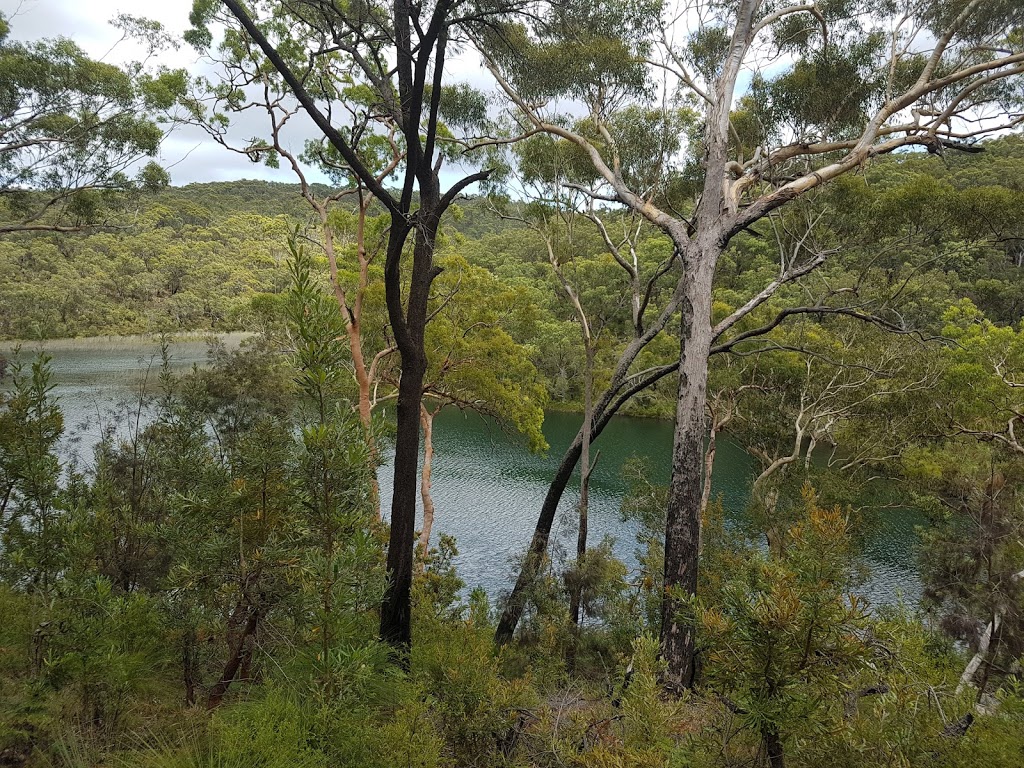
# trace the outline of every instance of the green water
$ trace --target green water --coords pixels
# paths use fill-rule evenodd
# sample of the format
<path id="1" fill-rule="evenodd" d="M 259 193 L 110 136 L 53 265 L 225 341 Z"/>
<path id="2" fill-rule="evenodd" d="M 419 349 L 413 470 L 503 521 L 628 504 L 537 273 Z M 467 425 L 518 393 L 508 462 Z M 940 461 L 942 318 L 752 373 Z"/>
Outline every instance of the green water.
<path id="1" fill-rule="evenodd" d="M 509 437 L 492 422 L 454 409 L 443 411 L 435 420 L 434 498 L 436 509 L 435 531 L 456 535 L 460 551 L 460 573 L 470 586 L 479 584 L 491 591 L 509 588 L 509 556 L 522 552 L 528 542 L 549 481 L 562 454 L 575 435 L 582 419 L 576 414 L 548 412 L 543 430 L 551 448 L 547 456 L 531 455 L 519 440 Z M 635 563 L 634 526 L 622 521 L 618 507 L 627 488 L 621 473 L 623 463 L 636 455 L 646 460 L 655 482 L 668 482 L 673 428 L 669 421 L 620 417 L 612 421 L 594 446 L 602 452 L 591 482 L 590 536 L 593 542 L 608 534 L 616 540 L 616 553 L 630 564 Z M 917 600 L 921 594 L 915 559 L 916 536 L 914 528 L 921 520 L 908 512 L 885 511 L 865 542 L 865 560 L 871 575 L 859 589 L 874 605 Z M 713 496 L 721 498 L 729 521 L 741 522 L 747 505 L 754 464 L 750 456 L 731 441 L 719 439 L 713 475 Z M 576 531 L 572 511 L 578 495 L 578 482 L 566 492 L 552 536 L 562 549 L 574 551 Z M 390 473 L 381 471 L 383 499 L 390 498 Z"/>
<path id="2" fill-rule="evenodd" d="M 468 586 L 483 585 L 493 596 L 508 588 L 513 556 L 525 550 L 549 481 L 565 448 L 576 434 L 581 417 L 559 412 L 548 412 L 543 430 L 551 448 L 546 456 L 532 455 L 521 441 L 503 432 L 494 422 L 456 409 L 443 410 L 435 422 L 435 454 L 433 487 L 436 515 L 434 532 L 455 535 L 460 552 L 458 568 Z M 127 434 L 132 421 L 118 405 L 138 400 L 139 390 L 156 386 L 160 350 L 152 339 L 124 339 L 47 342 L 45 350 L 53 359 L 55 393 L 59 398 L 70 434 L 61 447 L 65 460 L 75 456 L 86 463 L 105 426 Z M 655 482 L 668 482 L 673 425 L 666 421 L 620 417 L 610 424 L 594 447 L 602 452 L 591 484 L 591 542 L 611 535 L 618 555 L 632 565 L 635 561 L 634 528 L 620 518 L 619 507 L 626 488 L 621 473 L 623 463 L 635 455 L 646 459 Z M 915 568 L 916 518 L 908 512 L 887 511 L 866 542 L 865 557 L 871 576 L 860 589 L 873 604 L 916 601 L 921 591 Z M 753 460 L 729 440 L 720 440 L 713 475 L 713 494 L 721 497 L 729 519 L 739 521 L 744 513 L 753 470 Z M 566 493 L 554 530 L 554 546 L 563 550 L 575 548 L 575 526 L 571 512 L 579 489 L 573 484 Z M 197 339 L 172 345 L 173 368 L 181 372 L 205 361 L 206 343 Z M 390 499 L 390 467 L 380 470 L 383 500 Z M 238 345 L 241 335 L 227 337 L 228 345 Z M 25 345 L 21 356 L 28 357 L 35 347 Z"/>

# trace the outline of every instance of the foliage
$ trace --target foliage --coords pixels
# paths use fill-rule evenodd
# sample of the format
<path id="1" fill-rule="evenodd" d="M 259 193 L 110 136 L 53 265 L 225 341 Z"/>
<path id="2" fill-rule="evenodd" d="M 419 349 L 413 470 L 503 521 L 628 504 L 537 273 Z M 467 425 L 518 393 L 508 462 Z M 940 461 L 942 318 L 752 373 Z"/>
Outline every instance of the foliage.
<path id="1" fill-rule="evenodd" d="M 140 159 L 156 157 L 165 131 L 157 122 L 170 113 L 187 88 L 188 73 L 161 67 L 152 72 L 141 62 L 122 68 L 89 58 L 72 40 L 62 38 L 23 43 L 12 39 L 8 21 L 0 16 L 0 114 L 5 127 L 0 146 L 0 233 L 31 230 L 73 231 L 104 223 L 125 201 L 116 192 L 159 189 L 167 186 L 169 176 L 154 160 L 143 166 L 134 179 L 128 175 Z M 118 19 L 126 34 L 144 34 L 152 50 L 167 36 L 159 26 L 139 30 L 138 21 L 124 15 Z"/>

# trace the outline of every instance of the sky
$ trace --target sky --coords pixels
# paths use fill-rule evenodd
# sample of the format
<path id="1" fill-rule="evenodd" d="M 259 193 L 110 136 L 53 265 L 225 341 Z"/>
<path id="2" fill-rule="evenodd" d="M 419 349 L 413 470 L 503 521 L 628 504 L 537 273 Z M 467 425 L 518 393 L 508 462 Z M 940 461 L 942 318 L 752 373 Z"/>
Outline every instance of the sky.
<path id="1" fill-rule="evenodd" d="M 157 2 L 133 0 L 0 0 L 0 10 L 10 21 L 12 39 L 33 40 L 62 36 L 71 38 L 91 57 L 116 64 L 144 58 L 146 51 L 128 41 L 119 42 L 122 34 L 108 23 L 121 12 L 158 20 L 171 32 L 179 35 L 187 29 L 192 0 L 161 0 Z M 163 145 L 159 162 L 167 168 L 175 185 L 199 182 L 252 178 L 294 181 L 285 170 L 276 171 L 254 164 L 214 143 L 198 128 L 178 127 L 170 134 Z M 209 71 L 194 49 L 184 45 L 179 50 L 162 53 L 159 61 L 173 67 L 184 67 L 193 72 Z"/>
<path id="2" fill-rule="evenodd" d="M 110 20 L 122 13 L 145 17 L 161 22 L 168 32 L 179 36 L 189 27 L 188 18 L 193 0 L 9 0 L 0 0 L 0 12 L 11 21 L 11 38 L 28 41 L 61 36 L 71 38 L 91 57 L 116 64 L 145 58 L 145 50 L 129 41 L 120 41 L 121 32 L 109 24 Z M 170 172 L 173 185 L 243 179 L 263 179 L 292 183 L 297 179 L 285 165 L 277 170 L 249 161 L 245 156 L 233 153 L 213 141 L 198 127 L 176 127 L 163 143 L 159 162 Z M 173 67 L 183 67 L 195 74 L 212 74 L 215 70 L 193 49 L 184 43 L 179 50 L 159 54 L 160 63 Z M 317 128 L 303 115 L 290 122 L 287 140 L 290 149 L 300 152 L 307 139 L 319 136 Z M 267 134 L 265 122 L 255 117 L 244 116 L 231 132 L 243 143 L 252 136 Z M 450 69 L 456 79 L 478 79 L 479 69 L 475 62 L 465 59 L 455 61 Z M 309 181 L 327 181 L 317 173 L 310 172 Z"/>
<path id="3" fill-rule="evenodd" d="M 145 58 L 145 50 L 131 41 L 122 41 L 120 31 L 109 24 L 110 20 L 122 13 L 150 18 L 162 23 L 168 32 L 178 37 L 187 29 L 192 0 L 0 0 L 0 12 L 10 20 L 12 38 L 28 41 L 61 36 L 69 37 L 94 58 L 116 64 Z M 254 178 L 294 183 L 295 177 L 286 165 L 276 170 L 250 161 L 243 155 L 231 152 L 210 139 L 199 127 L 179 126 L 165 140 L 158 160 L 170 172 L 173 185 Z M 491 84 L 475 53 L 470 50 L 449 61 L 446 74 L 449 82 L 466 81 L 488 90 Z M 159 62 L 174 67 L 184 67 L 194 74 L 215 75 L 216 69 L 190 46 L 183 44 L 178 50 L 161 52 Z M 290 121 L 285 143 L 299 153 L 308 139 L 320 137 L 319 131 L 303 113 Z M 266 121 L 256 114 L 242 115 L 233 126 L 230 135 L 243 145 L 250 137 L 267 135 Z M 442 185 L 446 186 L 463 174 L 457 167 L 442 173 Z M 739 82 L 740 94 L 746 89 L 750 73 L 746 71 Z M 328 181 L 311 170 L 308 175 L 309 181 Z M 680 24 L 681 31 L 688 27 L 684 19 Z"/>

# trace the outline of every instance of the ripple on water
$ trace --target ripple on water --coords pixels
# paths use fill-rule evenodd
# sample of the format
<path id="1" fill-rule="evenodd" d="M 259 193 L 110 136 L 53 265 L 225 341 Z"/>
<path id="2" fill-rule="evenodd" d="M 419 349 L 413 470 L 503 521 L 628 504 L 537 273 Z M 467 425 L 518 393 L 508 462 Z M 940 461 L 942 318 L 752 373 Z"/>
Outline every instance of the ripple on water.
<path id="1" fill-rule="evenodd" d="M 481 585 L 493 596 L 508 588 L 512 559 L 526 549 L 551 476 L 580 423 L 579 415 L 548 412 L 543 430 L 551 448 L 546 456 L 530 455 L 522 441 L 506 434 L 492 421 L 449 408 L 436 417 L 433 492 L 436 509 L 435 534 L 448 533 L 458 539 L 458 571 L 469 587 Z M 135 400 L 143 382 L 155 387 L 160 348 L 156 339 L 133 339 L 49 341 L 42 346 L 52 358 L 55 388 L 72 434 L 61 447 L 65 458 L 75 454 L 87 460 L 104 424 L 111 424 L 117 403 Z M 609 534 L 615 541 L 614 552 L 631 567 L 635 565 L 635 525 L 621 520 L 618 508 L 627 489 L 620 470 L 632 455 L 646 459 L 653 482 L 668 482 L 673 427 L 666 421 L 620 417 L 610 424 L 594 448 L 601 452 L 591 485 L 591 543 Z M 911 510 L 888 510 L 866 541 L 865 556 L 871 574 L 859 591 L 873 603 L 916 602 L 922 592 L 916 570 L 916 536 L 914 528 L 922 519 Z M 715 497 L 721 496 L 729 519 L 741 520 L 747 504 L 753 466 L 751 458 L 729 440 L 719 440 L 713 479 Z M 572 484 L 566 492 L 553 531 L 553 541 L 566 552 L 575 549 L 575 525 L 572 512 L 578 499 L 578 485 Z M 196 338 L 172 346 L 172 368 L 180 372 L 206 360 L 206 342 Z M 379 472 L 382 497 L 387 502 L 391 494 L 391 469 L 385 465 Z M 29 360 L 39 345 L 24 343 L 21 358 Z M 237 346 L 242 336 L 230 335 L 227 344 Z M 0 345 L 0 354 L 13 348 L 13 344 Z M 123 431 L 128 426 L 118 421 L 113 426 Z"/>

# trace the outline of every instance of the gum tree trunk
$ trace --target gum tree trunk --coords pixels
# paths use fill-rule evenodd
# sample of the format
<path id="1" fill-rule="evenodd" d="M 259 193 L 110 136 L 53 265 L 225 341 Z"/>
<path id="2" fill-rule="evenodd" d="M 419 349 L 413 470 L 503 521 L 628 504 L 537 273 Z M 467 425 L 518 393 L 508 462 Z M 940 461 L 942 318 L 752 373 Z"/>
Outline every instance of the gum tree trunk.
<path id="1" fill-rule="evenodd" d="M 438 222 L 431 196 L 424 193 L 415 235 L 412 272 L 408 292 L 407 308 L 403 307 L 399 266 L 404 235 L 398 234 L 398 245 L 390 247 L 385 272 L 386 300 L 392 327 L 403 329 L 395 335 L 402 361 L 396 412 L 397 419 L 389 544 L 386 567 L 389 581 L 381 608 L 380 636 L 404 658 L 411 643 L 411 585 L 413 569 L 417 488 L 419 476 L 420 415 L 424 378 L 427 366 L 424 339 L 430 286 L 436 273 L 433 263 L 433 244 Z"/>
<path id="2" fill-rule="evenodd" d="M 694 680 L 695 627 L 688 602 L 696 594 L 700 535 L 700 519 L 703 497 L 703 470 L 705 455 L 706 415 L 706 394 L 709 357 L 713 334 L 710 322 L 711 284 L 717 252 L 712 246 L 705 251 L 695 248 L 687 265 L 691 276 L 681 308 L 681 320 L 678 394 L 673 445 L 672 468 L 666 519 L 664 578 L 665 594 L 662 601 L 661 654 L 668 665 L 662 681 L 670 691 L 678 692 L 691 686 Z"/>
<path id="3" fill-rule="evenodd" d="M 532 583 L 544 560 L 551 531 L 559 503 L 580 458 L 582 450 L 582 429 L 567 450 L 550 484 L 541 509 L 532 539 L 515 584 L 507 600 L 496 630 L 495 640 L 499 644 L 505 644 L 511 640 L 523 611 L 526 590 Z"/>
<path id="4" fill-rule="evenodd" d="M 432 440 L 432 424 L 435 413 L 431 411 L 421 404 L 420 415 L 424 438 L 424 457 L 421 475 L 420 491 L 423 507 L 423 522 L 419 537 L 418 547 L 421 557 L 425 557 L 429 550 L 429 543 L 435 511 L 431 493 L 431 485 L 432 463 L 434 452 Z"/>
<path id="5" fill-rule="evenodd" d="M 587 550 L 589 507 L 589 487 L 593 466 L 590 456 L 592 440 L 593 405 L 593 375 L 595 352 L 593 343 L 588 337 L 587 341 L 584 392 L 584 418 L 582 426 L 582 437 L 580 467 L 581 486 L 578 508 L 578 531 L 576 557 L 578 566 L 585 555 Z M 581 620 L 582 584 L 575 586 L 570 597 L 570 612 L 573 625 L 578 628 Z"/>

